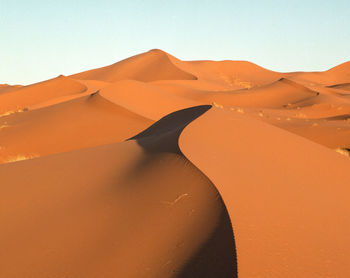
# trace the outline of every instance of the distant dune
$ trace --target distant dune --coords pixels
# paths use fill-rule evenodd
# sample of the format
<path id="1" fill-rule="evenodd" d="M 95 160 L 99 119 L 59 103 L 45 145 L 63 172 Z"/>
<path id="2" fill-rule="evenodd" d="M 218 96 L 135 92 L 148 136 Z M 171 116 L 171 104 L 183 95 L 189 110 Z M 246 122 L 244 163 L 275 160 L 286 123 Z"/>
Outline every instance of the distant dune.
<path id="1" fill-rule="evenodd" d="M 193 80 L 197 79 L 195 76 L 178 68 L 169 58 L 169 54 L 157 49 L 155 49 L 150 51 L 124 60 L 109 66 L 84 72 L 70 76 L 73 78 L 78 79 L 98 80 L 110 82 L 114 82 L 120 80 L 131 79 L 146 82 L 158 80 Z"/>
<path id="2" fill-rule="evenodd" d="M 350 61 L 323 72 L 301 72 L 281 73 L 268 70 L 247 61 L 182 61 L 161 50 L 155 49 L 107 66 L 68 76 L 62 76 L 27 86 L 0 84 L 0 278 L 45 278 L 49 277 L 72 278 L 153 278 L 164 277 L 207 278 L 236 277 L 243 278 L 350 277 L 350 72 Z"/>

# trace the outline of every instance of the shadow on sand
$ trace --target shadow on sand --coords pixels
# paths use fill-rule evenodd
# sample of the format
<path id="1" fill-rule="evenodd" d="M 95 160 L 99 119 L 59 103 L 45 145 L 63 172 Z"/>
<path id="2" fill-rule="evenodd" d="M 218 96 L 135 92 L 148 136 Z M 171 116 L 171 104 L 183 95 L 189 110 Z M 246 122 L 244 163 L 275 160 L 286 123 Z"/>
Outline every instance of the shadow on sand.
<path id="1" fill-rule="evenodd" d="M 237 268 L 236 251 L 233 231 L 231 222 L 225 205 L 219 193 L 218 193 L 222 207 L 222 210 L 215 229 L 207 240 L 176 274 L 175 277 L 186 277 L 191 278 L 195 277 L 208 278 L 232 278 L 237 277 Z M 166 153 L 175 153 L 193 165 L 182 153 L 178 144 L 179 137 L 184 128 L 194 120 L 210 109 L 211 105 L 203 105 L 180 110 L 172 113 L 164 117 L 142 132 L 127 140 L 136 140 L 139 145 L 149 154 Z"/>

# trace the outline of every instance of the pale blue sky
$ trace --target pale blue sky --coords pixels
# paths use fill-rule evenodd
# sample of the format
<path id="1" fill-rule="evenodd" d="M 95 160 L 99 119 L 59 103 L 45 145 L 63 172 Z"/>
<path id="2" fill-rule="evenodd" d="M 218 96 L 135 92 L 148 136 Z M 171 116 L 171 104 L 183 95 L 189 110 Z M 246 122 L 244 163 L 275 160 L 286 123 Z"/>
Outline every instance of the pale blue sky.
<path id="1" fill-rule="evenodd" d="M 183 60 L 196 60 L 200 59 L 221 60 L 225 59 L 240 60 L 248 60 L 267 68 L 278 71 L 317 70 L 324 70 L 346 61 L 350 60 L 350 0 L 344 0 L 218 0 L 214 1 L 204 0 L 113 0 L 62 0 L 58 1 L 46 0 L 0 0 L 0 83 L 27 84 L 45 80 L 61 74 L 67 75 L 85 70 L 112 64 L 117 61 L 153 48 L 159 48 Z"/>

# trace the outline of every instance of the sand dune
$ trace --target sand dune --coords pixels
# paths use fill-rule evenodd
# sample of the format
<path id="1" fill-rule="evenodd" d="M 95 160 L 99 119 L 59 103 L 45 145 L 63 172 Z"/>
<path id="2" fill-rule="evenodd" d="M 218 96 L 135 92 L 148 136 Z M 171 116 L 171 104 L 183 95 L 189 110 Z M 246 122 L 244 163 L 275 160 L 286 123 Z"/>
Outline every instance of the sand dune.
<path id="1" fill-rule="evenodd" d="M 283 107 L 297 105 L 307 100 L 312 100 L 320 94 L 315 91 L 309 89 L 297 83 L 292 81 L 285 78 L 279 80 L 267 85 L 254 89 L 253 89 L 248 92 L 240 92 L 236 98 L 239 99 L 238 103 L 242 106 L 250 106 L 270 108 L 281 108 Z"/>
<path id="2" fill-rule="evenodd" d="M 180 79 L 192 80 L 197 78 L 193 75 L 182 70 L 175 66 L 170 60 L 167 53 L 156 49 L 145 53 L 134 56 L 109 66 L 73 75 L 70 77 L 77 79 L 85 79 L 98 80 L 110 82 L 126 79 L 132 79 L 145 82 L 168 79 L 173 80 Z"/>
<path id="3" fill-rule="evenodd" d="M 347 263 L 350 253 L 349 227 L 350 211 L 348 204 L 349 187 L 345 181 L 350 179 L 349 167 L 350 163 L 349 159 L 323 147 L 274 127 L 227 111 L 213 109 L 189 125 L 180 136 L 180 147 L 186 157 L 207 175 L 217 187 L 223 198 L 231 218 L 237 247 L 238 272 L 240 277 L 327 277 L 346 277 L 350 275 L 350 268 Z"/>
<path id="4" fill-rule="evenodd" d="M 214 185 L 194 166 L 177 151 L 177 133 L 185 125 L 207 109 L 201 108 L 166 119 L 137 136 L 135 140 L 10 164 L 0 166 L 1 176 L 7 175 L 3 181 L 6 185 L 1 188 L 1 202 L 6 208 L 1 214 L 2 235 L 1 240 L 2 250 L 6 250 L 6 257 L 2 257 L 1 275 L 5 277 L 50 277 L 54 276 L 93 277 L 200 277 L 220 275 L 224 277 L 233 277 L 235 272 L 234 261 L 234 244 L 232 230 L 226 209 Z M 173 128 L 169 127 L 168 123 L 173 123 Z"/>
<path id="5" fill-rule="evenodd" d="M 110 101 L 151 120 L 157 120 L 170 113 L 182 109 L 198 105 L 198 103 L 187 98 L 178 97 L 168 93 L 166 91 L 162 90 L 157 87 L 150 84 L 133 80 L 126 80 L 117 82 L 110 86 L 106 87 L 100 91 L 100 95 Z"/>
<path id="6" fill-rule="evenodd" d="M 275 108 L 281 108 L 289 105 L 290 106 L 310 100 L 319 95 L 319 93 L 288 79 L 283 78 L 270 84 L 247 90 L 248 89 L 234 90 L 198 90 L 181 84 L 160 82 L 154 83 L 156 85 L 171 92 L 177 96 L 186 97 L 204 104 L 208 104 L 215 103 L 226 106 L 254 107 Z"/>
<path id="7" fill-rule="evenodd" d="M 153 122 L 105 99 L 98 94 L 86 96 L 66 102 L 36 110 L 13 114 L 9 116 L 0 118 L 1 133 L 0 164 L 10 160 L 16 160 L 17 157 L 34 157 L 105 144 L 123 141 L 146 128 Z"/>
<path id="8" fill-rule="evenodd" d="M 349 173 L 350 159 L 350 61 L 323 72 L 275 72 L 246 61 L 182 61 L 163 51 L 155 49 L 105 67 L 68 76 L 62 76 L 27 86 L 0 84 L 0 277 L 13 278 L 73 277 L 77 278 L 142 277 L 228 278 L 327 277 L 349 278 L 350 274 L 350 220 Z"/>
<path id="9" fill-rule="evenodd" d="M 302 81 L 309 84 L 318 83 L 326 86 L 327 85 L 329 86 L 349 82 L 350 78 L 350 62 L 347 62 L 342 64 L 323 72 L 303 72 L 295 73 L 291 74 L 291 78 L 295 79 L 296 80 Z"/>
<path id="10" fill-rule="evenodd" d="M 63 76 L 58 77 L 50 80 L 35 84 L 18 88 L 17 90 L 12 90 L 11 93 L 0 94 L 0 114 L 9 113 L 13 111 L 17 111 L 22 110 L 28 108 L 28 106 L 40 103 L 40 102 L 47 101 L 53 98 L 69 95 L 78 94 L 84 92 L 87 88 L 82 84 L 67 77 Z"/>
<path id="11" fill-rule="evenodd" d="M 199 81 L 205 80 L 215 84 L 219 84 L 228 88 L 233 89 L 250 88 L 270 83 L 284 76 L 284 74 L 279 73 L 268 70 L 250 62 L 246 61 L 228 61 L 230 60 L 222 61 L 192 61 L 184 62 L 169 56 L 175 65 L 197 76 Z"/>

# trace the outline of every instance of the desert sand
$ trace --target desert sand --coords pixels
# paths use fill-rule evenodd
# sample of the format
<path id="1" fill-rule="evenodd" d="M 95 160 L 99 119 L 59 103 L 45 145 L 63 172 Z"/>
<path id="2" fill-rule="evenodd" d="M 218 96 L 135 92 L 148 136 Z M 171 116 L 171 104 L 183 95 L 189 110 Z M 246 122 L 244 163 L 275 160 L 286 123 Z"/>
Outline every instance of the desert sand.
<path id="1" fill-rule="evenodd" d="M 150 278 L 194 277 L 285 278 L 305 277 L 312 278 L 350 278 L 350 61 L 323 72 L 275 72 L 246 61 L 182 61 L 162 50 L 154 49 L 108 66 L 68 76 L 61 75 L 46 81 L 26 86 L 2 84 L 0 90 L 0 278 L 96 278 L 135 277 Z"/>

